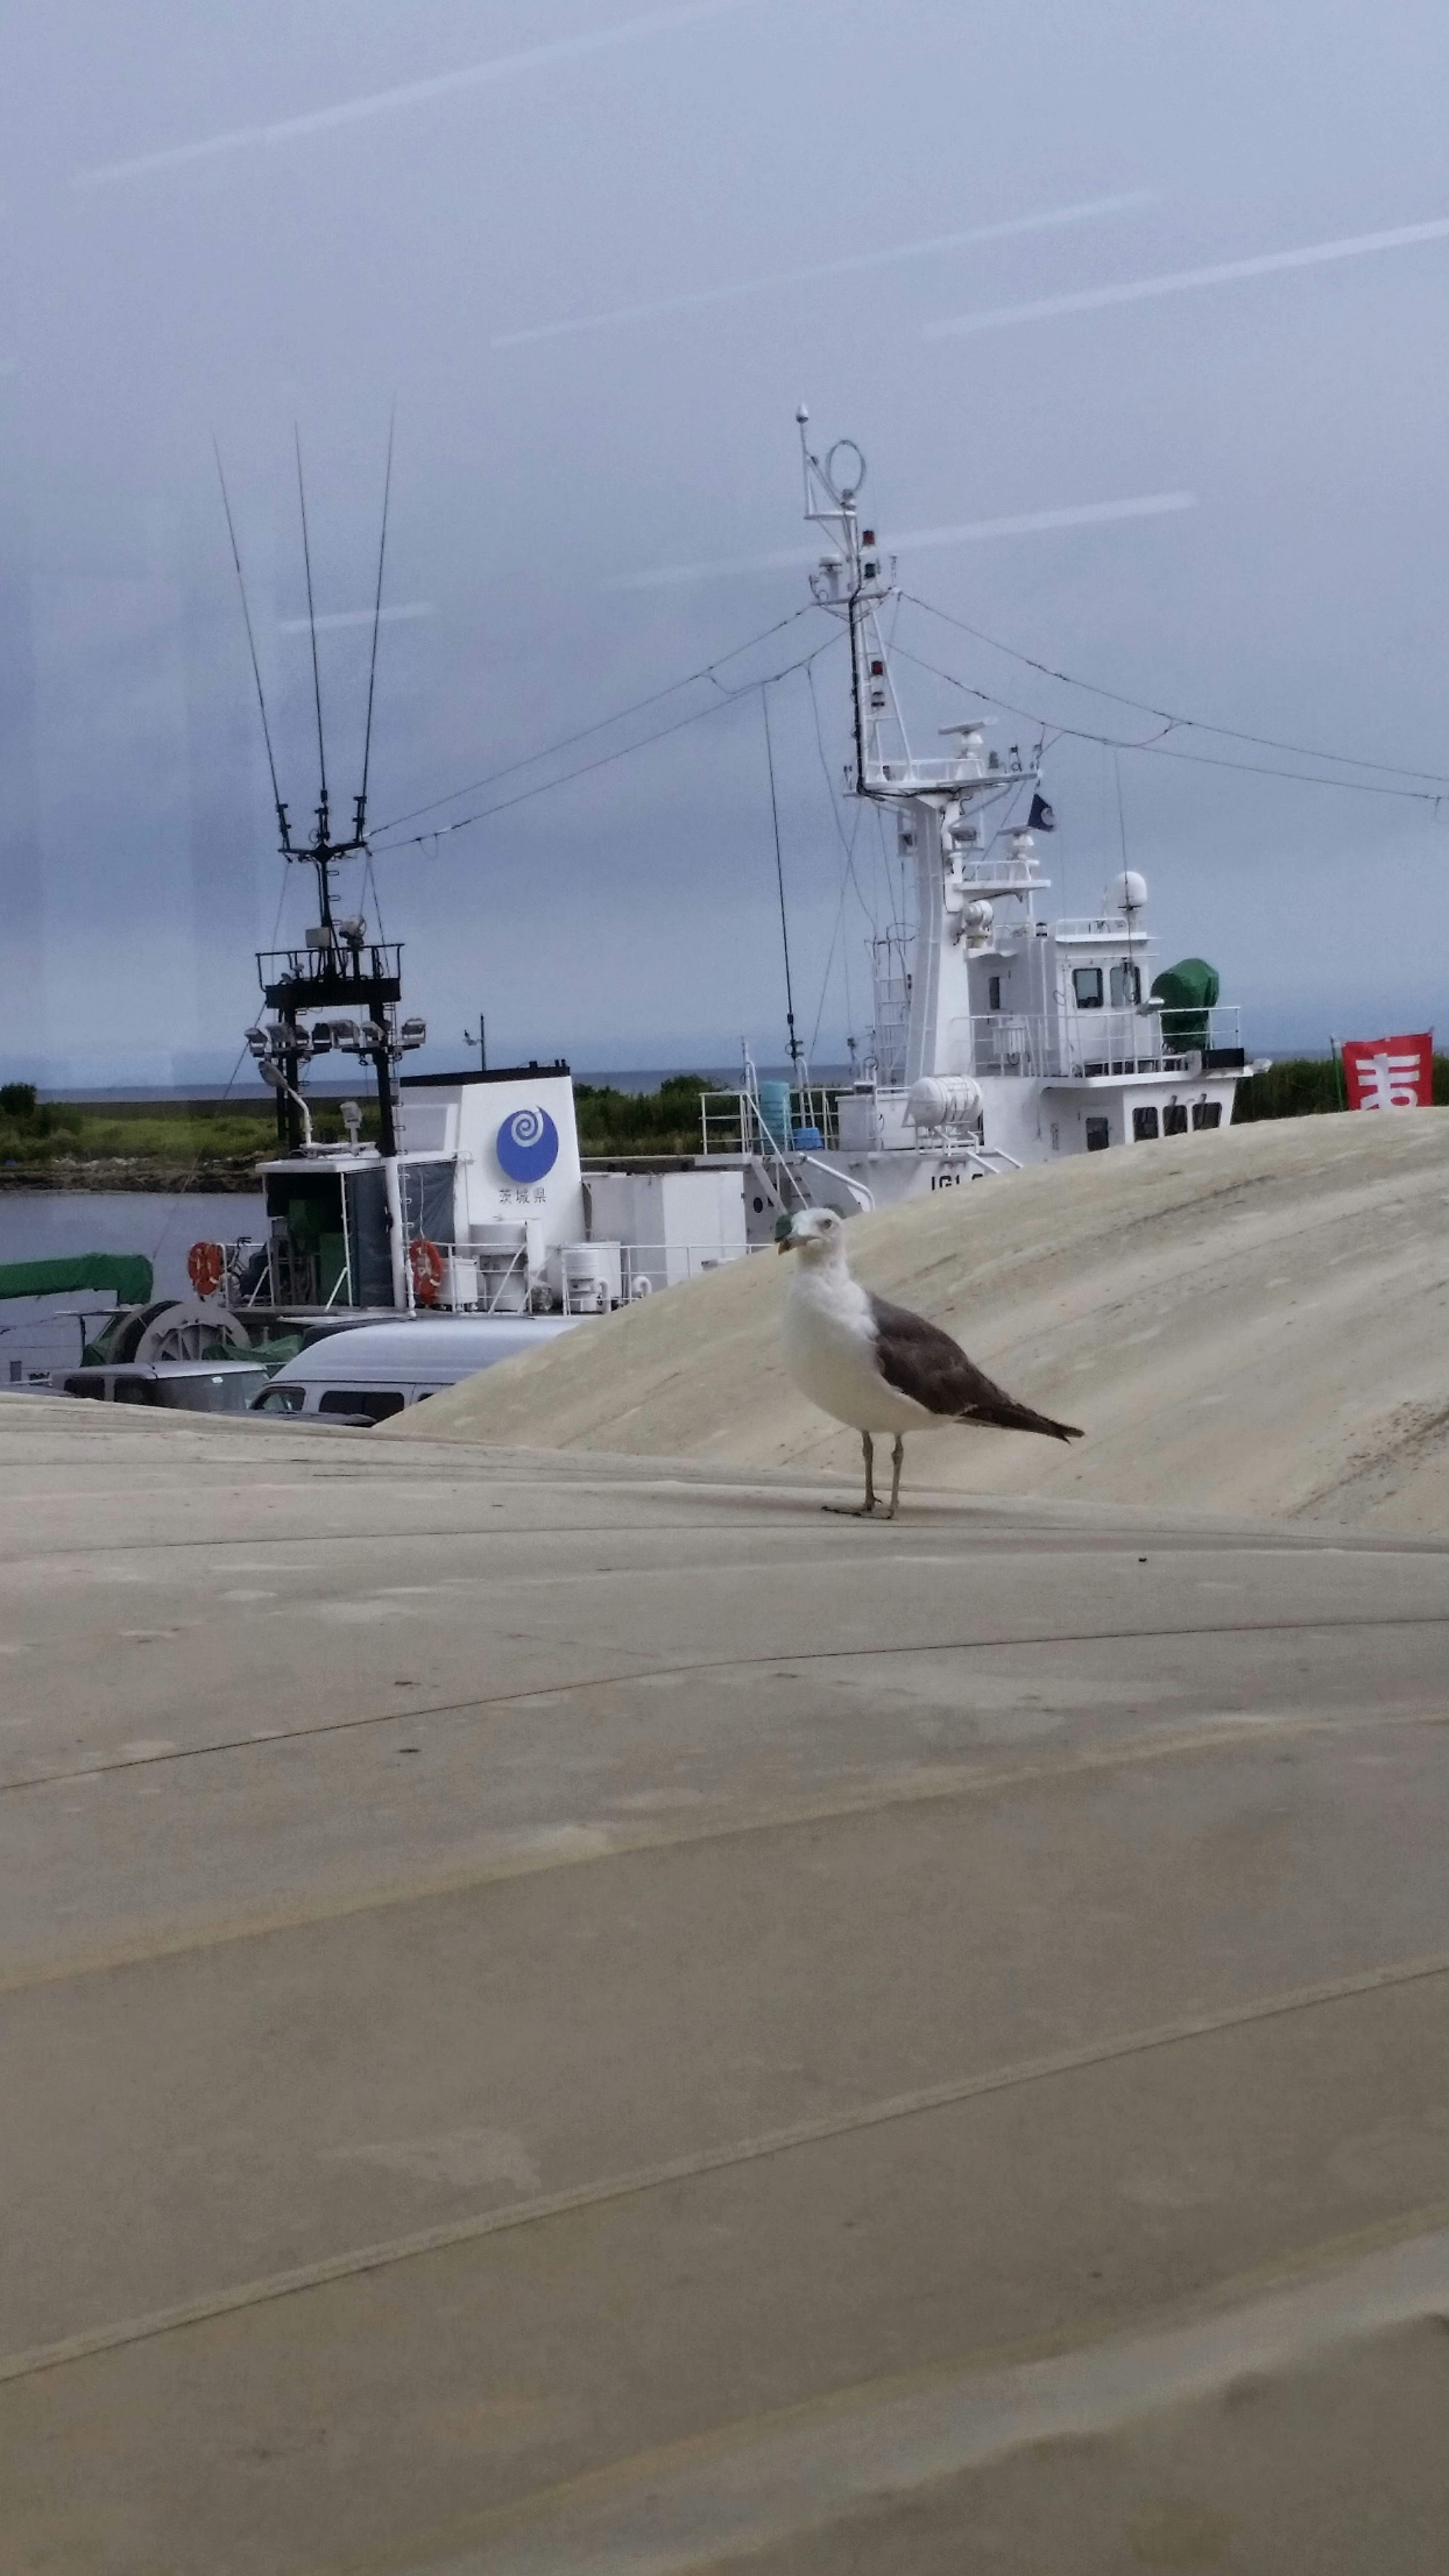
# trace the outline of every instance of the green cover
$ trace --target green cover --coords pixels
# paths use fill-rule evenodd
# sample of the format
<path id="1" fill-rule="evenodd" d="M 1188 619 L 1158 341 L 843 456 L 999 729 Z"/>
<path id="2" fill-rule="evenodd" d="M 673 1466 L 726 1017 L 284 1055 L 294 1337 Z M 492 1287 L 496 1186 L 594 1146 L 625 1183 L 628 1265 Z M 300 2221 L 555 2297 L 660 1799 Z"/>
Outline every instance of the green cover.
<path id="1" fill-rule="evenodd" d="M 1163 1002 L 1162 1031 L 1164 1046 L 1174 1052 L 1200 1051 L 1209 1043 L 1209 1013 L 1219 1000 L 1220 980 L 1216 968 L 1200 958 L 1188 958 L 1158 974 L 1151 987 L 1152 998 Z"/>
<path id="2" fill-rule="evenodd" d="M 0 1264 L 0 1300 L 111 1289 L 120 1304 L 145 1304 L 152 1298 L 153 1268 L 150 1259 L 141 1255 L 90 1253 L 46 1260 Z"/>

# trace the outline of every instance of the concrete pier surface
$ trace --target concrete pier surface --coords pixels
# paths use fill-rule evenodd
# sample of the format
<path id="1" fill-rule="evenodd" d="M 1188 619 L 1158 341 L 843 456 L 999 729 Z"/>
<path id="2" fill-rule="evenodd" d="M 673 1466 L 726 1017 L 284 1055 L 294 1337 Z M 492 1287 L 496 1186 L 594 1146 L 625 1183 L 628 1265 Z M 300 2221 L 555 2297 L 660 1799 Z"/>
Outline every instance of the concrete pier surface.
<path id="1" fill-rule="evenodd" d="M 1449 1552 L 1441 1542 L 917 1489 L 893 1527 L 826 1517 L 815 1474 L 204 1421 L 0 1398 L 0 2348 L 0 2568 L 5 2576 L 671 2576 L 721 2566 L 803 2576 L 1129 2576 L 1139 2568 L 1441 2576 L 1449 2517 L 1449 2330 Z"/>

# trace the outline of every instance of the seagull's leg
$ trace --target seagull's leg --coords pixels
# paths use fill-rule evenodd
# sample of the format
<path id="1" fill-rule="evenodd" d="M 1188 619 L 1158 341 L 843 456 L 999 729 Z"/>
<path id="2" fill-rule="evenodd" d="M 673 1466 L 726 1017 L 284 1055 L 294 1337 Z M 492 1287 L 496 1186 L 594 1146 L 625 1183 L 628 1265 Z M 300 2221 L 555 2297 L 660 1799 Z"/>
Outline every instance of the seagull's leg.
<path id="1" fill-rule="evenodd" d="M 894 1440 L 892 1452 L 892 1478 L 890 1502 L 884 1517 L 891 1520 L 896 1516 L 904 1453 L 904 1435 L 898 1432 Z"/>
<path id="2" fill-rule="evenodd" d="M 871 1434 L 864 1430 L 861 1435 L 865 1467 L 865 1499 L 861 1506 L 849 1506 L 826 1504 L 821 1507 L 826 1511 L 840 1516 L 861 1517 L 873 1515 L 877 1507 L 873 1481 L 873 1444 Z"/>

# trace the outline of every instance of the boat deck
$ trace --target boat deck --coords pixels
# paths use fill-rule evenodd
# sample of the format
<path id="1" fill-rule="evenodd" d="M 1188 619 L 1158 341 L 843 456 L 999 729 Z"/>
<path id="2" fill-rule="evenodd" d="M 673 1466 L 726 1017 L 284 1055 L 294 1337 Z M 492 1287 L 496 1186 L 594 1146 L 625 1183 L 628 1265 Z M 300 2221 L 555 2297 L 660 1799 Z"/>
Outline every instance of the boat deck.
<path id="1" fill-rule="evenodd" d="M 1182 1523 L 1111 1508 L 914 1495 L 893 1527 L 822 1516 L 823 1479 L 154 1416 L 14 1397 L 1 1400 L 0 2161 L 8 2179 L 0 2406 L 4 2576 L 312 2576 L 343 2569 L 478 2576 L 693 2570 L 746 2556 L 755 2576 L 1116 2576 L 1135 2566 L 1438 2576 L 1449 2497 L 1448 1703 L 1449 1553 L 1442 1544 Z"/>

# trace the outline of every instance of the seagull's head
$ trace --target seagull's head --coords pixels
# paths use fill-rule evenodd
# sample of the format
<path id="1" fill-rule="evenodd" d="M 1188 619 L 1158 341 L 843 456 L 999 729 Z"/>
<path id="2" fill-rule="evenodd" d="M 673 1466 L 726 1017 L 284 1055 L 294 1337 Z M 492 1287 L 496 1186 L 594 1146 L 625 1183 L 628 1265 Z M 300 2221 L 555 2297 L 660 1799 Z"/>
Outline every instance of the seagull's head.
<path id="1" fill-rule="evenodd" d="M 778 1249 L 780 1253 L 795 1252 L 811 1268 L 844 1258 L 844 1219 L 830 1208 L 816 1208 L 797 1213 L 780 1235 Z"/>

